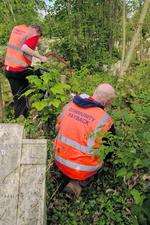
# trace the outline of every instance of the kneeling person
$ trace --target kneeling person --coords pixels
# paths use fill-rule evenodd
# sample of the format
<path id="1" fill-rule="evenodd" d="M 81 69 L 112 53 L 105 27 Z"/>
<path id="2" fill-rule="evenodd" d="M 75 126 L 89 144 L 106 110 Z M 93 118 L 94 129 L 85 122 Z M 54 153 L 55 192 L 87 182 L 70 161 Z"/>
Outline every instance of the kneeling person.
<path id="1" fill-rule="evenodd" d="M 55 163 L 58 168 L 64 175 L 70 179 L 70 181 L 63 190 L 69 192 L 73 194 L 77 197 L 79 196 L 82 189 L 85 185 L 97 172 L 102 166 L 103 162 L 96 154 L 96 150 L 99 149 L 102 142 L 101 138 L 97 135 L 100 131 L 104 132 L 112 131 L 114 127 L 112 119 L 105 110 L 106 107 L 110 105 L 115 97 L 115 91 L 110 84 L 100 84 L 96 89 L 92 97 L 85 94 L 77 95 L 73 98 L 73 100 L 66 105 L 57 120 L 56 128 L 58 132 L 54 145 L 55 153 Z"/>

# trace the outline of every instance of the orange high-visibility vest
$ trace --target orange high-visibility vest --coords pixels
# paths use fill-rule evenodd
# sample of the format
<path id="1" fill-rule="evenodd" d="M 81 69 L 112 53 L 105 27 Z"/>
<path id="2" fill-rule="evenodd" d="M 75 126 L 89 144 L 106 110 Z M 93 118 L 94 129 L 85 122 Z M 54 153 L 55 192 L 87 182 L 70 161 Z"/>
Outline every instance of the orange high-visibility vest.
<path id="1" fill-rule="evenodd" d="M 38 35 L 35 29 L 31 27 L 29 27 L 25 25 L 19 25 L 14 27 L 11 33 L 7 47 L 5 59 L 5 63 L 4 63 L 6 67 L 8 66 L 14 68 L 23 67 L 21 68 L 26 68 L 31 65 L 32 61 L 32 56 L 26 55 L 24 55 L 23 50 L 22 52 L 21 48 L 25 41 L 26 40 L 34 36 Z"/>
<path id="2" fill-rule="evenodd" d="M 56 164 L 60 171 L 72 179 L 85 180 L 96 173 L 102 166 L 103 162 L 96 154 L 96 150 L 100 147 L 102 139 L 99 134 L 102 132 L 107 132 L 112 126 L 113 122 L 110 116 L 102 109 L 97 107 L 83 108 L 78 106 L 72 102 L 66 106 L 63 112 L 60 116 L 57 126 L 59 126 L 59 131 L 54 143 L 55 155 L 55 160 Z"/>

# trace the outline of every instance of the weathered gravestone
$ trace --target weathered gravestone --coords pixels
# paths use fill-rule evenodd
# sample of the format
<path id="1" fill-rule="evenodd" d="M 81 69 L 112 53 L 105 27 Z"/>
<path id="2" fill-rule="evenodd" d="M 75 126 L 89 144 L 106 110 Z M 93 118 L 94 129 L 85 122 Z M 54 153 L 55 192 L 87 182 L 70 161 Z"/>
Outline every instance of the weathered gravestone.
<path id="1" fill-rule="evenodd" d="M 45 178 L 46 168 L 47 146 L 47 141 L 44 139 L 22 139 L 23 131 L 23 127 L 19 125 L 5 124 L 0 124 L 0 225 L 46 225 L 45 200 Z"/>

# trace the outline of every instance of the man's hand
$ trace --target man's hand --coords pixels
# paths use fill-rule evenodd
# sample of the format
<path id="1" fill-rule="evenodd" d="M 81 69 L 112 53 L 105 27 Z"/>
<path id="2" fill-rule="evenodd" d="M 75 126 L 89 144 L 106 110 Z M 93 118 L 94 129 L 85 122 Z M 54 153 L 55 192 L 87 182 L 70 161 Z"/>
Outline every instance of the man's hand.
<path id="1" fill-rule="evenodd" d="M 45 62 L 49 59 L 45 56 L 40 56 L 40 58 L 39 58 L 41 62 Z"/>

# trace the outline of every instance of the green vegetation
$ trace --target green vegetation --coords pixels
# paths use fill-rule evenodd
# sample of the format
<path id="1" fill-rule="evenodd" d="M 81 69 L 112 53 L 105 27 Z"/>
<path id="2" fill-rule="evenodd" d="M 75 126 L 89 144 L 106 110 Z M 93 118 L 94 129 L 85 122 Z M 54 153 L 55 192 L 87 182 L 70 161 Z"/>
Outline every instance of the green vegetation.
<path id="1" fill-rule="evenodd" d="M 117 130 L 117 135 L 110 139 L 111 147 L 100 148 L 100 154 L 104 155 L 109 152 L 114 152 L 114 158 L 110 160 L 114 167 L 104 167 L 99 176 L 88 188 L 84 190 L 80 198 L 71 204 L 67 203 L 63 198 L 60 193 L 55 192 L 59 185 L 54 178 L 58 174 L 50 167 L 51 175 L 48 172 L 48 200 L 49 212 L 48 221 L 52 224 L 87 224 L 87 218 L 90 224 L 122 224 L 138 224 L 137 220 L 143 201 L 146 197 L 143 192 L 144 184 L 144 174 L 148 174 L 148 169 L 150 165 L 149 160 L 149 124 L 148 126 L 150 108 L 149 103 L 149 94 L 147 90 L 147 86 L 149 70 L 149 66 L 147 63 L 143 63 L 135 68 L 130 74 L 121 78 L 117 78 L 108 74 L 104 73 L 90 74 L 86 68 L 83 68 L 68 80 L 71 89 L 75 93 L 85 92 L 91 94 L 96 86 L 101 82 L 110 82 L 116 87 L 117 93 L 117 98 L 110 112 L 114 120 Z M 50 151 L 50 157 L 49 161 L 51 165 L 53 159 L 53 155 Z M 60 106 L 57 106 L 57 110 L 61 111 Z"/>
<path id="2" fill-rule="evenodd" d="M 31 108 L 30 115 L 24 122 L 27 138 L 48 138 L 47 193 L 48 224 L 57 225 L 85 225 L 88 223 L 92 225 L 146 225 L 150 224 L 149 211 L 150 200 L 149 179 L 150 155 L 149 146 L 150 135 L 149 130 L 150 101 L 149 78 L 150 71 L 149 54 L 149 29 L 150 17 L 149 8 L 146 15 L 133 50 L 130 66 L 122 77 L 120 70 L 125 62 L 127 53 L 129 52 L 133 35 L 138 26 L 138 21 L 140 16 L 144 1 L 139 0 L 125 1 L 120 0 L 110 1 L 86 0 L 88 1 L 69 1 L 55 0 L 54 4 L 46 5 L 44 1 L 25 1 L 19 0 L 15 1 L 9 0 L 0 2 L 1 15 L 0 16 L 0 42 L 1 46 L 0 53 L 2 56 L 11 29 L 15 24 L 22 23 L 40 23 L 43 27 L 46 37 L 45 46 L 41 46 L 41 53 L 45 49 L 51 49 L 64 56 L 70 63 L 71 67 L 75 69 L 74 73 L 71 75 L 67 69 L 60 64 L 52 60 L 48 63 L 36 66 L 47 70 L 41 77 L 29 76 L 29 80 L 31 87 L 25 94 L 30 97 Z M 107 82 L 112 84 L 117 91 L 117 97 L 109 112 L 113 119 L 116 127 L 117 133 L 115 137 L 109 136 L 110 143 L 110 147 L 101 147 L 98 154 L 104 158 L 108 152 L 113 152 L 113 158 L 109 160 L 99 174 L 98 178 L 93 181 L 88 188 L 83 191 L 79 199 L 72 203 L 68 203 L 58 191 L 59 184 L 56 178 L 61 175 L 53 168 L 53 160 L 52 141 L 56 134 L 54 129 L 57 115 L 61 112 L 62 108 L 71 98 L 71 93 L 83 93 L 92 94 L 95 87 L 101 82 Z M 4 113 L 3 122 L 16 122 L 13 116 L 12 108 L 9 104 L 11 99 L 8 85 L 5 79 L 1 77 L 1 87 L 3 99 L 6 103 Z M 62 82 L 62 75 L 66 77 L 66 82 Z M 38 14 L 40 9 L 46 16 Z M 116 61 L 120 68 L 116 68 Z M 125 13 L 123 13 L 123 5 L 125 8 Z"/>

